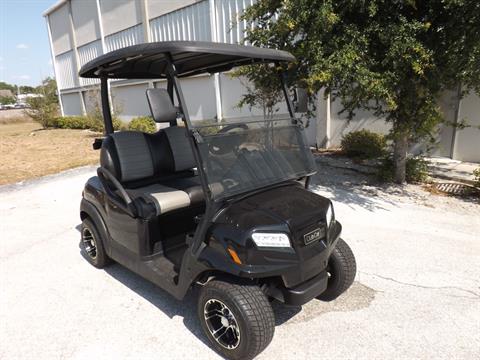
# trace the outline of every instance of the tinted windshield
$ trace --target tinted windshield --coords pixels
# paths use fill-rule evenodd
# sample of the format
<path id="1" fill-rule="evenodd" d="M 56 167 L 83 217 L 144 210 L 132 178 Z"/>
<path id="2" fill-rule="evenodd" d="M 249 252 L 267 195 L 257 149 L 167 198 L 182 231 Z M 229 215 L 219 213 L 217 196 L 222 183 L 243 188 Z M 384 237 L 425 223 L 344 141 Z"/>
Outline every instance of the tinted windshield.
<path id="1" fill-rule="evenodd" d="M 220 124 L 204 125 L 197 128 L 204 140 L 199 144 L 199 148 L 208 182 L 212 191 L 213 197 L 217 199 L 248 192 L 259 188 L 289 180 L 294 180 L 315 172 L 315 164 L 301 127 L 292 123 L 291 119 L 278 119 L 269 121 L 256 121 L 231 124 L 225 123 Z"/>

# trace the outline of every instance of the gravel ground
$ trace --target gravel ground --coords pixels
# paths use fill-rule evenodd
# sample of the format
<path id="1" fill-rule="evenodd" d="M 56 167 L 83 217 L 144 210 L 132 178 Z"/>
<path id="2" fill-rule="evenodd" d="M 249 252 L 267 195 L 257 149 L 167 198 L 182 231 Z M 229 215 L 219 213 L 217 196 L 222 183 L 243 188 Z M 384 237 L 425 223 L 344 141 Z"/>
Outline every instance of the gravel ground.
<path id="1" fill-rule="evenodd" d="M 258 357 L 262 359 L 320 358 L 399 359 L 472 359 L 480 357 L 480 237 L 480 205 L 461 199 L 433 195 L 416 186 L 394 187 L 376 187 L 368 175 L 340 168 L 338 161 L 318 158 L 319 172 L 312 184 L 313 190 L 331 197 L 335 205 L 336 216 L 343 224 L 343 237 L 351 246 L 357 258 L 358 270 L 356 281 L 347 293 L 332 303 L 313 301 L 302 307 L 274 306 L 277 325 L 273 343 Z M 214 359 L 219 357 L 207 346 L 195 316 L 195 292 L 181 302 L 118 265 L 114 265 L 106 270 L 98 270 L 89 265 L 79 253 L 79 226 L 78 207 L 84 181 L 95 172 L 93 167 L 86 167 L 24 183 L 0 187 L 0 287 L 0 359 L 184 359 Z"/>

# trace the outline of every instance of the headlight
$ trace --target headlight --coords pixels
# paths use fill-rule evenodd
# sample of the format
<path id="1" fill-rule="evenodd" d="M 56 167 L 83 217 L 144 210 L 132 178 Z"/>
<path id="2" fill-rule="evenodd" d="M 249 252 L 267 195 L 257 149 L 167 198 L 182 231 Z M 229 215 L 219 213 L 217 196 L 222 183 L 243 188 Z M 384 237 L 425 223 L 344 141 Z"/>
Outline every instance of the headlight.
<path id="1" fill-rule="evenodd" d="M 289 238 L 286 234 L 282 233 L 261 233 L 257 232 L 252 234 L 252 238 L 256 245 L 260 247 L 280 247 L 284 248 L 286 247 L 290 247 L 290 242 Z"/>
<path id="2" fill-rule="evenodd" d="M 333 205 L 330 203 L 328 208 L 326 214 L 327 227 L 329 227 L 334 219 L 333 209 Z"/>

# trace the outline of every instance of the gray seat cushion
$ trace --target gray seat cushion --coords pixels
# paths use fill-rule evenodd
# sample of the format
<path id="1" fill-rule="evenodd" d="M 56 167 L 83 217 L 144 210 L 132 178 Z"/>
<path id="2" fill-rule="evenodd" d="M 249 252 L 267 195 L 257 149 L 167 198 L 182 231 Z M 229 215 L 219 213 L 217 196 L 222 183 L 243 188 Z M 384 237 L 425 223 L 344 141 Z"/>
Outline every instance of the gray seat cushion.
<path id="1" fill-rule="evenodd" d="M 156 215 L 161 215 L 171 211 L 183 208 L 190 206 L 191 202 L 190 198 L 187 192 L 160 184 L 154 184 L 144 187 L 126 190 L 131 197 L 138 198 L 143 198 L 146 202 L 154 205 L 156 210 Z"/>

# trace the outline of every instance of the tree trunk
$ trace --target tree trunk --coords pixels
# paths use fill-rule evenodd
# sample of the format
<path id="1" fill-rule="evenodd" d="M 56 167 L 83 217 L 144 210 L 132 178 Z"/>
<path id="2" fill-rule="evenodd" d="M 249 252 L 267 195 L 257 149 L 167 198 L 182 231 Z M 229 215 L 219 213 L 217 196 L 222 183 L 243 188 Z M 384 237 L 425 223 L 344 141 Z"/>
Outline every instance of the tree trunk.
<path id="1" fill-rule="evenodd" d="M 394 140 L 394 178 L 396 183 L 400 184 L 404 184 L 406 181 L 406 165 L 408 146 L 408 133 L 401 133 L 396 136 Z"/>

